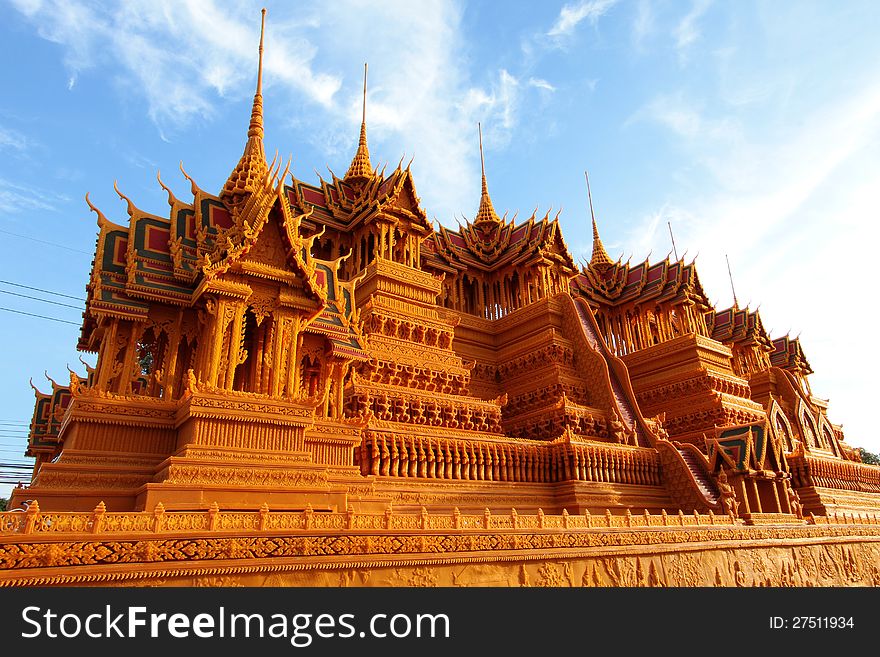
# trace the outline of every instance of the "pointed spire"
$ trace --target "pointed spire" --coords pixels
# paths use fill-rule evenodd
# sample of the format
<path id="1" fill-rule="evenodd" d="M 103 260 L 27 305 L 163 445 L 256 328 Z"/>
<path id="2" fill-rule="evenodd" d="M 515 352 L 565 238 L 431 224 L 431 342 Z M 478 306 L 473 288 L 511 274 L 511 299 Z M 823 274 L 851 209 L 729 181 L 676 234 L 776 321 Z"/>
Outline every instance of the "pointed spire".
<path id="1" fill-rule="evenodd" d="M 739 310 L 738 300 L 736 296 L 732 274 L 729 261 L 729 258 L 727 254 L 725 254 L 725 258 L 727 263 L 728 272 L 730 281 L 733 298 L 733 306 L 735 310 Z"/>
<path id="2" fill-rule="evenodd" d="M 261 12 L 261 29 L 258 60 L 258 72 L 257 85 L 254 97 L 250 124 L 248 133 L 249 143 L 254 139 L 262 152 L 263 147 L 262 140 L 264 135 L 263 124 L 262 85 L 264 38 L 266 9 L 264 7 Z"/>
<path id="3" fill-rule="evenodd" d="M 481 124 L 478 122 L 479 142 L 481 162 L 482 182 L 480 205 L 474 223 L 486 222 L 489 221 L 497 223 L 501 221 L 495 211 L 488 193 L 482 140 Z"/>
<path id="4" fill-rule="evenodd" d="M 670 236 L 674 254 L 677 262 L 679 259 L 677 252 L 676 243 L 675 245 L 674 237 L 671 226 L 671 221 L 666 222 L 668 225 Z M 684 256 L 683 254 L 682 259 L 683 261 Z M 686 249 L 685 255 L 687 251 Z"/>
<path id="5" fill-rule="evenodd" d="M 356 153 L 348 170 L 345 176 L 345 180 L 354 179 L 367 180 L 373 178 L 374 172 L 371 163 L 367 144 L 366 129 L 366 122 L 367 76 L 368 66 L 366 62 L 364 65 L 364 76 L 362 110 L 362 121 L 358 146 Z"/>
<path id="6" fill-rule="evenodd" d="M 266 9 L 261 10 L 261 29 L 259 46 L 257 83 L 252 108 L 247 140 L 243 154 L 236 167 L 230 175 L 219 196 L 236 204 L 245 193 L 252 192 L 259 188 L 268 173 L 263 142 L 264 131 L 263 122 L 262 76 L 263 66 L 263 51 Z"/>
<path id="7" fill-rule="evenodd" d="M 585 174 L 591 217 L 592 221 L 593 239 L 593 247 L 591 260 L 589 264 L 590 268 L 597 268 L 602 269 L 614 264 L 609 256 L 600 238 L 594 213 L 588 174 L 585 170 Z"/>

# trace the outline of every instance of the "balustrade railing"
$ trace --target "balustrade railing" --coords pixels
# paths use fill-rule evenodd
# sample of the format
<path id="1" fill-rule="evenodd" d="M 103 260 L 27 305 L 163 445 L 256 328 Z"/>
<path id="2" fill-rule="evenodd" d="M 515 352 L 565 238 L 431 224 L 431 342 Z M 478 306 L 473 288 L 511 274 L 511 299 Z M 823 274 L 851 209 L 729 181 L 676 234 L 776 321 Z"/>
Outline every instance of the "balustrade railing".
<path id="1" fill-rule="evenodd" d="M 814 486 L 819 487 L 866 492 L 880 493 L 880 467 L 849 461 L 843 461 L 805 455 L 789 457 L 788 461 L 792 471 L 793 482 L 796 487 Z"/>
<path id="2" fill-rule="evenodd" d="M 536 443 L 489 441 L 477 439 L 433 439 L 401 434 L 370 432 L 365 437 L 357 456 L 363 475 L 480 481 L 495 481 L 537 483 L 565 481 L 581 481 L 662 486 L 659 461 L 655 450 L 599 444 L 583 444 L 567 441 Z"/>

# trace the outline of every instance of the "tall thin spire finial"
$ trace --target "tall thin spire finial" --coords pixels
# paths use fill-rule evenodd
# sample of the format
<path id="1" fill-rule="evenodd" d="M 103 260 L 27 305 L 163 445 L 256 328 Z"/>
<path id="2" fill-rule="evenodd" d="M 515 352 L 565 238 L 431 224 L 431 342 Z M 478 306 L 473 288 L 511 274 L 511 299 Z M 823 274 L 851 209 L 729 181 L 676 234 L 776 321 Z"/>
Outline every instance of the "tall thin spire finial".
<path id="1" fill-rule="evenodd" d="M 481 123 L 478 122 L 479 145 L 480 149 L 482 180 L 481 197 L 478 212 L 474 223 L 490 221 L 497 224 L 501 221 L 495 211 L 488 193 L 487 181 L 485 171 L 485 165 L 483 149 Z"/>
<path id="2" fill-rule="evenodd" d="M 346 174 L 345 179 L 351 179 L 367 180 L 373 177 L 373 169 L 371 163 L 367 144 L 366 125 L 367 77 L 368 65 L 365 61 L 364 68 L 363 95 L 362 108 L 362 121 L 357 151 Z"/>
<path id="3" fill-rule="evenodd" d="M 261 11 L 261 27 L 259 47 L 257 83 L 253 101 L 252 110 L 245 147 L 241 158 L 227 180 L 220 194 L 221 198 L 228 203 L 237 204 L 243 200 L 246 195 L 256 191 L 257 181 L 262 181 L 268 172 L 263 141 L 264 136 L 262 87 L 263 51 L 266 9 Z"/>
<path id="4" fill-rule="evenodd" d="M 481 160 L 481 170 L 484 177 L 485 175 L 485 168 L 484 159 L 482 137 L 481 124 L 482 123 L 478 122 L 479 145 Z"/>
<path id="5" fill-rule="evenodd" d="M 733 298 L 734 306 L 737 310 L 739 308 L 734 286 L 734 284 L 728 255 L 726 253 L 725 258 L 727 262 L 727 265 Z"/>
<path id="6" fill-rule="evenodd" d="M 678 261 L 678 256 L 675 242 L 673 232 L 671 226 L 671 221 L 667 222 L 670 235 L 673 248 L 674 256 L 675 254 L 676 261 Z"/>
<path id="7" fill-rule="evenodd" d="M 593 235 L 593 249 L 590 263 L 590 267 L 602 269 L 606 268 L 613 263 L 604 246 L 599 235 L 598 229 L 593 207 L 588 173 L 585 169 L 585 177 L 592 223 Z"/>
<path id="8" fill-rule="evenodd" d="M 592 222 L 594 240 L 599 238 L 591 196 L 591 191 L 589 179 L 587 171 L 585 169 L 585 178 L 587 187 L 589 204 Z"/>
<path id="9" fill-rule="evenodd" d="M 263 65 L 264 35 L 266 10 L 264 7 L 261 12 L 261 29 L 259 47 L 257 84 L 254 99 L 250 124 L 248 134 L 249 138 L 255 137 L 261 140 L 264 136 L 263 123 L 262 80 Z"/>
<path id="10" fill-rule="evenodd" d="M 487 193 L 487 185 L 485 171 L 485 166 L 483 148 L 482 137 L 481 124 L 482 123 L 478 122 L 479 144 L 481 161 L 482 183 L 482 190 L 484 194 Z"/>
<path id="11" fill-rule="evenodd" d="M 366 126 L 365 125 L 366 104 L 367 96 L 367 82 L 368 64 L 369 63 L 365 62 L 364 67 L 364 75 L 363 92 L 362 115 L 362 125 Z"/>
<path id="12" fill-rule="evenodd" d="M 261 32 L 258 53 L 259 51 L 258 62 L 258 70 L 257 93 L 261 94 L 262 72 L 264 45 L 265 19 L 267 11 L 264 7 L 261 11 Z"/>

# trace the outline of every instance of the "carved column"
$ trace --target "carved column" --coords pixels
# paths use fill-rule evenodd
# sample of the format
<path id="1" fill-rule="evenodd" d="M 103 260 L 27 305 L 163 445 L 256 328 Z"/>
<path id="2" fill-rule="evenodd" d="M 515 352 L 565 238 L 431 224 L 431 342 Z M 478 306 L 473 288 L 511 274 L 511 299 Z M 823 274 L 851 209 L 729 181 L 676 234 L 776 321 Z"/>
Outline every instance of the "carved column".
<path id="1" fill-rule="evenodd" d="M 117 351 L 116 342 L 118 330 L 119 319 L 113 318 L 108 329 L 106 329 L 100 348 L 98 363 L 99 370 L 96 385 L 99 390 L 106 390 L 112 377 L 113 370 Z"/>
<path id="2" fill-rule="evenodd" d="M 184 311 L 180 309 L 168 344 L 165 361 L 163 365 L 164 370 L 163 394 L 166 398 L 171 398 L 175 393 L 173 386 L 169 393 L 169 387 L 176 377 L 177 363 L 178 354 L 181 338 L 181 334 Z"/>
<path id="3" fill-rule="evenodd" d="M 282 386 L 282 363 L 283 341 L 288 317 L 284 313 L 278 312 L 273 320 L 273 332 L 271 349 L 272 363 L 272 375 L 269 388 L 271 397 L 277 397 L 281 396 Z"/>
<path id="4" fill-rule="evenodd" d="M 221 354 L 223 342 L 229 315 L 228 302 L 221 299 L 207 303 L 208 311 L 213 317 L 208 321 L 203 329 L 204 339 L 199 343 L 206 345 L 204 368 L 207 372 L 206 383 L 210 386 L 218 386 L 218 379 L 220 375 Z"/>
<path id="5" fill-rule="evenodd" d="M 232 390 L 236 371 L 241 361 L 242 347 L 242 333 L 244 326 L 244 314 L 246 309 L 246 305 L 242 303 L 230 303 L 229 308 L 231 315 L 231 328 L 229 334 L 230 338 L 228 348 L 226 372 L 221 374 L 225 377 L 223 387 L 227 390 Z"/>
<path id="6" fill-rule="evenodd" d="M 143 325 L 143 322 L 133 322 L 129 322 L 127 341 L 120 371 L 115 384 L 116 392 L 123 395 L 129 394 L 131 389 L 131 382 L 135 372 L 136 358 L 135 360 L 137 343 L 140 337 L 139 333 Z"/>

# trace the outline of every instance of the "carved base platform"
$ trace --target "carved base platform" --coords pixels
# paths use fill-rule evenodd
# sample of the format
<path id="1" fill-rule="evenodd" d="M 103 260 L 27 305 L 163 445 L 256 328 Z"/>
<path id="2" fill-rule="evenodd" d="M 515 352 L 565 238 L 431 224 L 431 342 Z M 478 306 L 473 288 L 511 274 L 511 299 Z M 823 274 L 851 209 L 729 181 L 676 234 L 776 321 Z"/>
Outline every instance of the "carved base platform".
<path id="1" fill-rule="evenodd" d="M 880 586 L 880 524 L 872 521 L 749 525 L 710 515 L 631 515 L 472 514 L 343 513 L 251 511 L 230 511 L 113 513 L 96 508 L 92 513 L 44 512 L 34 506 L 28 512 L 0 513 L 0 586 L 459 586 Z"/>

